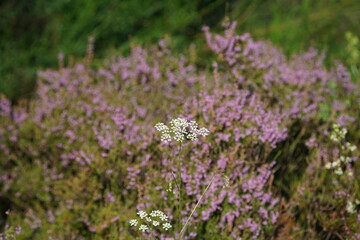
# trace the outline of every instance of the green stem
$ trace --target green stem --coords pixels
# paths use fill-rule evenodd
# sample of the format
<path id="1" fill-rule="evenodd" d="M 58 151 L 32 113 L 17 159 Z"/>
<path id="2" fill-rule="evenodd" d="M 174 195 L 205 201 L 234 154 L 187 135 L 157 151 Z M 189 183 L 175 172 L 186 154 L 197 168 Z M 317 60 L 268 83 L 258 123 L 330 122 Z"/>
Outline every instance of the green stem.
<path id="1" fill-rule="evenodd" d="M 204 191 L 197 203 L 193 209 L 185 224 L 182 229 L 180 233 L 180 240 L 182 239 L 185 232 L 186 228 L 189 223 L 191 218 L 201 201 L 203 197 L 213 182 L 214 179 L 216 174 L 214 174 L 210 182 Z"/>

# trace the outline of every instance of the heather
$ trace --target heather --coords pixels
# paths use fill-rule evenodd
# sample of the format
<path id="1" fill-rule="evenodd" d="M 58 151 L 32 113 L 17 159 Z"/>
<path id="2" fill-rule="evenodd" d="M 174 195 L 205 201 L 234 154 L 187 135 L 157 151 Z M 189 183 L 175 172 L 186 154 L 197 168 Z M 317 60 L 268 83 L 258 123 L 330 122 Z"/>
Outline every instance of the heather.
<path id="1" fill-rule="evenodd" d="M 3 232 L 8 231 L 18 239 L 170 239 L 179 238 L 179 231 L 160 228 L 152 229 L 151 236 L 147 227 L 134 228 L 137 215 L 145 217 L 144 213 L 161 212 L 174 227 L 184 225 L 194 206 L 199 202 L 184 235 L 184 239 L 359 239 L 360 233 L 359 148 L 359 86 L 342 63 L 334 61 L 329 68 L 324 63 L 325 53 L 314 49 L 289 57 L 279 48 L 266 41 L 256 41 L 248 34 L 236 34 L 236 22 L 224 22 L 224 32 L 215 33 L 208 27 L 203 28 L 206 50 L 198 50 L 192 46 L 181 54 L 175 53 L 166 39 L 150 47 L 133 44 L 129 55 L 117 55 L 95 64 L 93 55 L 95 39 L 90 38 L 86 58 L 77 62 L 64 62 L 64 56 L 60 56 L 58 68 L 39 71 L 35 98 L 13 106 L 3 95 L 0 99 L 0 155 L 1 225 L 8 225 Z M 159 122 L 170 122 L 177 118 L 194 121 L 209 131 L 206 137 L 184 139 L 178 136 L 181 144 L 157 132 L 166 129 Z M 179 177 L 183 187 L 180 219 L 175 214 L 178 204 L 179 191 L 174 187 L 174 175 Z M 181 168 L 173 158 L 177 156 L 181 157 Z"/>

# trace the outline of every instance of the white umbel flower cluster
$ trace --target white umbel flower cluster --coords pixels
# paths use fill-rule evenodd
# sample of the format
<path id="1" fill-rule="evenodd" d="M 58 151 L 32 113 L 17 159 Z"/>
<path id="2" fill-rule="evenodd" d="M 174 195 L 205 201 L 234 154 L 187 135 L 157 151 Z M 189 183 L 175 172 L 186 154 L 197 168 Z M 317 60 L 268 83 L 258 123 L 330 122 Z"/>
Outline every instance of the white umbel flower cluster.
<path id="1" fill-rule="evenodd" d="M 209 133 L 208 129 L 204 128 L 198 128 L 198 125 L 196 121 L 188 121 L 185 119 L 181 118 L 177 118 L 170 121 L 170 127 L 167 126 L 163 123 L 157 123 L 155 126 L 156 130 L 162 133 L 161 140 L 161 141 L 165 142 L 169 142 L 173 140 L 174 140 L 181 143 L 185 141 L 186 139 L 189 140 L 194 141 L 198 139 L 198 136 L 207 136 Z"/>
<path id="2" fill-rule="evenodd" d="M 140 211 L 137 213 L 141 219 L 145 219 L 143 218 L 147 217 L 148 214 L 144 211 Z"/>
<path id="3" fill-rule="evenodd" d="M 166 231 L 172 227 L 169 223 L 165 223 L 164 222 L 163 227 Z"/>
<path id="4" fill-rule="evenodd" d="M 163 212 L 159 210 L 155 210 L 148 214 L 147 212 L 143 211 L 138 211 L 137 215 L 138 215 L 141 220 L 139 221 L 143 223 L 139 226 L 139 231 L 140 231 L 144 232 L 148 230 L 152 231 L 155 227 L 159 227 L 160 229 L 161 225 L 165 231 L 166 231 L 172 227 L 172 226 L 168 221 L 168 216 Z M 131 227 L 132 226 L 136 226 L 140 223 L 137 219 L 133 219 L 129 221 Z"/>
<path id="5" fill-rule="evenodd" d="M 172 138 L 171 139 L 170 131 L 169 127 L 164 124 L 165 123 L 157 123 L 155 126 L 156 129 L 162 133 L 161 140 L 161 141 L 166 142 L 170 142 Z"/>
<path id="6" fill-rule="evenodd" d="M 132 226 L 137 226 L 138 222 L 138 220 L 134 219 L 133 219 L 129 221 L 131 227 Z"/>
<path id="7" fill-rule="evenodd" d="M 152 217 L 159 217 L 164 221 L 166 221 L 168 217 L 161 211 L 159 210 L 155 210 L 151 212 L 150 215 Z"/>
<path id="8" fill-rule="evenodd" d="M 144 232 L 149 229 L 148 226 L 143 224 L 144 225 L 140 225 L 139 230 L 143 232 Z"/>

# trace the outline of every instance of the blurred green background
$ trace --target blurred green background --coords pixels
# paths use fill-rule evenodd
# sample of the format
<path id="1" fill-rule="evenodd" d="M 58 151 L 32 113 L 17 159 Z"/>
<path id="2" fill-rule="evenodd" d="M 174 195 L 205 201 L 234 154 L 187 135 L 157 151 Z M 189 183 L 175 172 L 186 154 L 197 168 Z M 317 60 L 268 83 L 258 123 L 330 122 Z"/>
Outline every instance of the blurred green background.
<path id="1" fill-rule="evenodd" d="M 57 66 L 57 54 L 62 51 L 66 56 L 72 56 L 79 58 L 85 55 L 89 36 L 95 36 L 95 54 L 98 59 L 128 51 L 130 42 L 145 44 L 152 43 L 167 35 L 171 36 L 174 45 L 178 51 L 188 47 L 191 42 L 203 43 L 201 28 L 205 24 L 220 31 L 221 23 L 225 16 L 238 22 L 238 32 L 250 32 L 256 40 L 266 39 L 281 47 L 288 55 L 307 49 L 312 46 L 327 51 L 327 62 L 337 59 L 346 61 L 346 45 L 345 32 L 352 32 L 355 36 L 359 36 L 360 30 L 360 0 L 251 0 L 174 0 L 168 1 L 162 0 L 128 0 L 124 1 L 106 0 L 32 0 L 1 0 L 0 8 L 0 92 L 4 93 L 14 101 L 32 96 L 36 81 L 36 70 Z"/>

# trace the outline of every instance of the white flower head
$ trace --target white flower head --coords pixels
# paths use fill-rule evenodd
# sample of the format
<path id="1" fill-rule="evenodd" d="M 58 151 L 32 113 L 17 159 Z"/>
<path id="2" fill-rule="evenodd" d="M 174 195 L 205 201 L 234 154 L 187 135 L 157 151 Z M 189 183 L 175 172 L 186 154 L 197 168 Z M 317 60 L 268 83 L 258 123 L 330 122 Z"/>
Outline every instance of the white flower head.
<path id="1" fill-rule="evenodd" d="M 144 232 L 149 229 L 147 225 L 142 224 L 141 226 L 140 224 L 139 230 L 143 232 Z"/>
<path id="2" fill-rule="evenodd" d="M 156 217 L 157 215 L 155 211 L 152 211 L 150 214 L 151 217 Z"/>
<path id="3" fill-rule="evenodd" d="M 168 219 L 168 218 L 165 214 L 161 214 L 160 216 L 159 214 L 159 218 L 163 221 L 167 221 Z"/>
<path id="4" fill-rule="evenodd" d="M 153 210 L 150 214 L 150 216 L 155 217 L 157 217 L 163 215 L 165 214 L 161 211 L 159 210 Z"/>
<path id="5" fill-rule="evenodd" d="M 157 123 L 155 126 L 156 129 L 161 132 L 170 132 L 169 129 L 170 128 L 163 123 Z"/>
<path id="6" fill-rule="evenodd" d="M 170 223 L 165 223 L 164 222 L 163 227 L 166 231 L 172 227 Z"/>
<path id="7" fill-rule="evenodd" d="M 196 141 L 198 136 L 207 136 L 210 132 L 205 128 L 198 129 L 198 124 L 194 121 L 188 121 L 185 119 L 181 118 L 177 118 L 170 121 L 170 127 L 167 126 L 163 123 L 157 123 L 155 126 L 156 129 L 162 133 L 161 140 L 161 141 L 165 142 L 169 142 L 173 139 L 178 142 L 182 143 L 183 142 L 187 139 L 192 141 Z"/>
<path id="8" fill-rule="evenodd" d="M 143 218 L 147 217 L 148 214 L 144 211 L 140 211 L 137 213 L 141 219 L 145 219 Z"/>
<path id="9" fill-rule="evenodd" d="M 178 142 L 183 142 L 185 139 L 186 134 L 187 136 L 187 131 L 188 123 L 185 119 L 181 118 L 177 118 L 170 121 L 171 131 L 174 135 L 174 140 Z"/>
<path id="10" fill-rule="evenodd" d="M 138 220 L 134 219 L 133 219 L 129 221 L 131 227 L 132 226 L 137 226 L 138 222 Z"/>
<path id="11" fill-rule="evenodd" d="M 163 133 L 161 137 L 161 141 L 164 142 L 170 142 L 172 139 L 170 134 L 164 133 Z"/>
<path id="12" fill-rule="evenodd" d="M 170 133 L 169 135 L 170 131 L 170 130 L 168 126 L 167 126 L 163 123 L 157 123 L 155 126 L 156 130 L 161 132 L 162 133 L 161 140 L 161 141 L 166 142 L 170 142 L 172 139 Z"/>
<path id="13" fill-rule="evenodd" d="M 138 211 L 137 214 L 142 220 L 133 219 L 129 221 L 130 225 L 133 226 L 138 226 L 140 222 L 140 224 L 141 224 L 138 229 L 143 232 L 150 230 L 152 231 L 153 227 L 162 227 L 166 230 L 167 230 L 172 227 L 170 223 L 166 222 L 168 218 L 162 211 L 158 210 L 154 210 L 149 214 L 144 211 Z M 146 222 L 142 225 L 141 222 Z M 161 222 L 163 221 L 164 223 Z"/>

